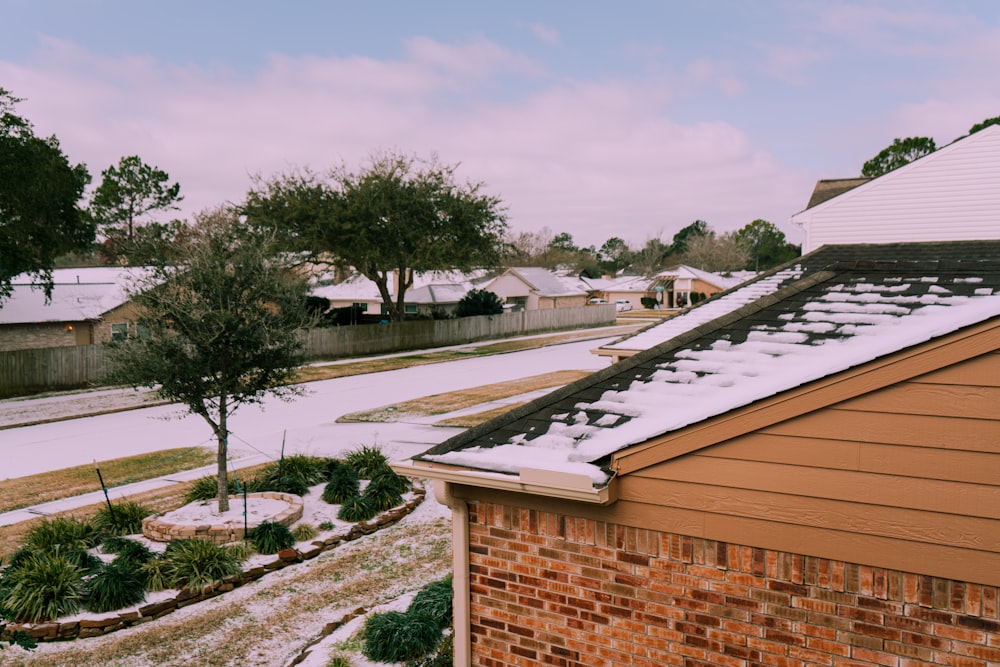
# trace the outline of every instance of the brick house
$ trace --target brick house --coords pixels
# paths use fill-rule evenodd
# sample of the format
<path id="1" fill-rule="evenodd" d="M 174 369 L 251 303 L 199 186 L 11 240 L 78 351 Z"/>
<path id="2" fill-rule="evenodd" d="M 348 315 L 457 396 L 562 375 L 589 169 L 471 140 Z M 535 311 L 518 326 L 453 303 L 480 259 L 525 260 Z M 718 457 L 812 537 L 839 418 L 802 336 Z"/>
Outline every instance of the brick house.
<path id="1" fill-rule="evenodd" d="M 395 467 L 401 473 L 435 480 L 436 495 L 454 509 L 456 665 L 803 665 L 992 667 L 1000 663 L 1000 241 L 824 247 L 643 332 L 649 346 L 616 364 L 469 430 Z"/>
<path id="2" fill-rule="evenodd" d="M 517 267 L 508 269 L 499 276 L 482 285 L 482 289 L 495 293 L 501 301 L 512 306 L 516 310 L 534 310 L 586 306 L 589 298 L 586 284 L 577 279 L 560 276 L 546 269 L 538 267 Z"/>
<path id="3" fill-rule="evenodd" d="M 142 269 L 109 267 L 85 267 L 81 268 L 57 269 L 52 272 L 53 285 L 50 299 L 46 297 L 43 287 L 30 276 L 15 277 L 12 282 L 12 293 L 0 305 L 0 351 L 98 344 L 117 338 L 135 334 L 135 314 L 126 292 L 130 279 Z"/>

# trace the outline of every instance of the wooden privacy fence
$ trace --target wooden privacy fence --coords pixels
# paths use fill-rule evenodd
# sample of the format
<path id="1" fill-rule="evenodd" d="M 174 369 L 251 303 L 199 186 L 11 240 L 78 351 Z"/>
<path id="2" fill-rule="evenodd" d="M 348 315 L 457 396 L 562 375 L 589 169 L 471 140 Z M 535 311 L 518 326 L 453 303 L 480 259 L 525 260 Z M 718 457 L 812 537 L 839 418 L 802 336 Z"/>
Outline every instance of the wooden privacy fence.
<path id="1" fill-rule="evenodd" d="M 612 324 L 615 320 L 615 306 L 602 304 L 584 307 L 527 311 L 445 320 L 423 320 L 381 324 L 313 329 L 303 334 L 307 357 L 312 360 L 341 358 L 445 346 L 549 331 L 570 330 Z M 101 345 L 87 345 L 0 352 L 0 397 L 21 395 L 42 390 L 68 389 L 100 385 L 107 368 L 106 349 Z"/>

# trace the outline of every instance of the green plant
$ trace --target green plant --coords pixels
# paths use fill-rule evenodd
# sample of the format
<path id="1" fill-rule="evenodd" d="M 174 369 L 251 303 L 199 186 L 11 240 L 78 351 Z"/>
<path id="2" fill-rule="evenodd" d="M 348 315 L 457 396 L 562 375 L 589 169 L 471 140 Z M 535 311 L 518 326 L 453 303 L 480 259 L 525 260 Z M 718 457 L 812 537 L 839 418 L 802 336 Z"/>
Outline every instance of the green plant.
<path id="1" fill-rule="evenodd" d="M 338 654 L 336 655 L 332 655 L 326 664 L 326 667 L 351 667 L 351 663 L 349 659 L 343 655 Z"/>
<path id="2" fill-rule="evenodd" d="M 36 551 L 29 556 L 17 567 L 4 569 L 0 596 L 4 609 L 14 620 L 33 623 L 50 620 L 66 615 L 76 613 L 85 591 L 83 570 L 69 560 L 61 549 L 56 548 L 50 551 Z"/>
<path id="3" fill-rule="evenodd" d="M 92 519 L 93 525 L 104 533 L 118 536 L 142 533 L 142 520 L 155 513 L 136 502 L 126 501 L 114 505 L 110 508 L 106 506 L 102 507 Z"/>
<path id="4" fill-rule="evenodd" d="M 395 489 L 398 493 L 403 494 L 410 488 L 410 481 L 406 478 L 399 475 L 389 467 L 387 466 L 376 472 L 370 479 L 371 483 L 375 483 Z"/>
<path id="5" fill-rule="evenodd" d="M 362 652 L 365 657 L 376 662 L 398 663 L 418 659 L 432 652 L 442 636 L 442 630 L 440 626 L 426 618 L 396 611 L 372 614 L 365 622 L 363 630 L 364 647 Z"/>
<path id="6" fill-rule="evenodd" d="M 291 476 L 300 478 L 310 486 L 324 482 L 328 475 L 328 459 L 324 457 L 319 457 L 303 455 L 293 455 L 285 458 L 274 465 L 280 470 L 281 476 Z"/>
<path id="7" fill-rule="evenodd" d="M 370 501 L 361 496 L 355 496 L 344 502 L 338 512 L 338 518 L 344 521 L 353 522 L 365 521 L 375 516 L 379 510 L 372 505 Z"/>
<path id="8" fill-rule="evenodd" d="M 194 482 L 192 486 L 185 495 L 185 502 L 188 503 L 216 498 L 218 493 L 218 485 L 217 476 L 213 475 L 200 478 Z M 229 494 L 232 495 L 237 492 L 236 481 L 233 477 L 229 477 L 227 481 Z"/>
<path id="9" fill-rule="evenodd" d="M 357 473 L 351 467 L 343 466 L 334 471 L 331 476 L 329 481 L 325 486 L 321 497 L 326 502 L 332 504 L 342 504 L 348 500 L 358 495 L 360 487 Z"/>
<path id="10" fill-rule="evenodd" d="M 315 527 L 307 523 L 301 523 L 292 530 L 292 534 L 296 541 L 300 542 L 310 540 L 316 537 L 317 531 Z"/>
<path id="11" fill-rule="evenodd" d="M 235 554 L 223 547 L 207 540 L 191 539 L 183 539 L 170 542 L 164 554 L 170 585 L 178 587 L 185 586 L 190 589 L 200 588 L 230 576 L 241 574 L 241 561 Z"/>
<path id="12" fill-rule="evenodd" d="M 126 537 L 113 536 L 105 538 L 101 545 L 101 550 L 105 553 L 118 555 L 115 561 L 123 564 L 128 563 L 138 566 L 154 557 L 153 553 L 144 543 L 131 540 Z"/>
<path id="13" fill-rule="evenodd" d="M 372 481 L 367 485 L 361 497 L 370 504 L 376 511 L 384 511 L 401 504 L 403 500 L 401 493 L 398 491 L 395 483 L 385 475 L 380 474 Z"/>
<path id="14" fill-rule="evenodd" d="M 62 553 L 67 561 L 75 565 L 80 568 L 84 575 L 89 575 L 98 571 L 104 562 L 97 556 L 85 549 L 76 547 L 66 548 L 61 545 L 57 545 L 48 550 L 53 553 Z"/>
<path id="15" fill-rule="evenodd" d="M 302 496 L 308 493 L 309 489 L 309 485 L 301 478 L 296 476 L 275 476 L 259 477 L 248 482 L 248 492 L 259 492 L 270 491 Z"/>
<path id="16" fill-rule="evenodd" d="M 325 521 L 319 524 L 319 529 L 323 531 L 329 531 L 334 528 L 334 524 L 329 521 Z"/>
<path id="17" fill-rule="evenodd" d="M 253 545 L 245 541 L 241 541 L 224 545 L 224 548 L 236 557 L 240 562 L 244 562 L 256 552 Z"/>
<path id="18" fill-rule="evenodd" d="M 451 625 L 453 610 L 453 583 L 451 575 L 431 583 L 423 587 L 412 600 L 407 610 L 408 614 L 424 616 L 437 623 L 443 628 Z"/>
<path id="19" fill-rule="evenodd" d="M 360 478 L 370 479 L 380 470 L 384 468 L 388 465 L 388 459 L 382 452 L 378 446 L 368 446 L 366 445 L 347 453 L 345 457 L 345 462 L 355 470 Z"/>
<path id="20" fill-rule="evenodd" d="M 288 527 L 280 523 L 269 521 L 265 521 L 250 530 L 248 538 L 260 554 L 273 554 L 283 549 L 288 549 L 294 545 L 295 539 Z"/>
<path id="21" fill-rule="evenodd" d="M 91 524 L 73 518 L 63 517 L 58 517 L 42 521 L 31 528 L 26 537 L 24 545 L 32 549 L 43 551 L 58 546 L 86 549 L 95 545 L 100 537 L 99 531 Z"/>
<path id="22" fill-rule="evenodd" d="M 168 560 L 160 556 L 156 556 L 138 566 L 138 573 L 144 582 L 146 590 L 153 592 L 159 592 L 171 585 L 172 567 Z"/>
<path id="23" fill-rule="evenodd" d="M 87 588 L 83 603 L 85 608 L 95 612 L 101 613 L 135 605 L 145 600 L 145 580 L 134 564 L 119 558 L 114 563 L 103 565 L 87 582 Z"/>
<path id="24" fill-rule="evenodd" d="M 444 635 L 439 641 L 432 654 L 419 660 L 408 661 L 405 667 L 451 667 L 454 663 L 454 647 L 453 645 L 454 635 L 449 633 Z"/>

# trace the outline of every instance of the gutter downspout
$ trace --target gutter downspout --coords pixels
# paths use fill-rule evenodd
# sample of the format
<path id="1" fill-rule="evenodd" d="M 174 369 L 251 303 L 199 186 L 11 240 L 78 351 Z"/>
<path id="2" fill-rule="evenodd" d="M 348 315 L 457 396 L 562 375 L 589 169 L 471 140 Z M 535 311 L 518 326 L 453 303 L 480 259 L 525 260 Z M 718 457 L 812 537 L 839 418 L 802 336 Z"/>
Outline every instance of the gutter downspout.
<path id="1" fill-rule="evenodd" d="M 434 480 L 434 493 L 436 500 L 452 510 L 453 574 L 453 603 L 454 667 L 471 667 L 471 619 L 470 586 L 468 507 L 466 500 L 453 496 L 453 483 L 441 480 Z"/>

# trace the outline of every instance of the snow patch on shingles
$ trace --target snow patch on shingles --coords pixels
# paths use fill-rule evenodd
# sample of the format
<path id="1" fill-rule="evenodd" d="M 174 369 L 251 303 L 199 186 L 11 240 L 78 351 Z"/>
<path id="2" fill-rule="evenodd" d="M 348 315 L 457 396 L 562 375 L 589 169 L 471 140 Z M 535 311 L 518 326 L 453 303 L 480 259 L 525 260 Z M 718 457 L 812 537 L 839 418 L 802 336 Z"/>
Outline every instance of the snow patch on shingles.
<path id="1" fill-rule="evenodd" d="M 773 293 L 785 285 L 801 277 L 804 271 L 800 265 L 779 272 L 768 278 L 760 280 L 728 294 L 711 300 L 671 318 L 658 325 L 618 343 L 606 346 L 609 349 L 647 349 L 736 310 L 762 297 Z"/>
<path id="2" fill-rule="evenodd" d="M 531 467 L 578 472 L 582 470 L 598 485 L 608 476 L 593 462 L 624 448 L 735 409 L 786 390 L 819 379 L 975 323 L 1000 315 L 1000 298 L 945 296 L 939 293 L 904 298 L 911 307 L 883 302 L 905 287 L 859 283 L 833 287 L 827 293 L 881 294 L 882 299 L 864 299 L 843 309 L 827 310 L 808 308 L 780 316 L 787 322 L 779 332 L 752 331 L 745 342 L 717 341 L 708 349 L 688 349 L 677 352 L 674 360 L 644 379 L 635 379 L 624 389 L 606 391 L 599 400 L 574 406 L 584 414 L 589 410 L 604 415 L 593 423 L 551 424 L 546 433 L 531 440 L 521 435 L 498 447 L 461 450 L 427 458 L 434 460 L 516 475 L 526 458 L 531 458 Z M 623 417 L 610 428 L 602 421 L 609 414 Z M 806 332 L 828 334 L 823 338 L 807 341 Z M 806 322 L 789 322 L 799 317 Z M 527 456 L 525 446 L 534 450 Z M 843 305 L 846 301 L 829 301 Z"/>

